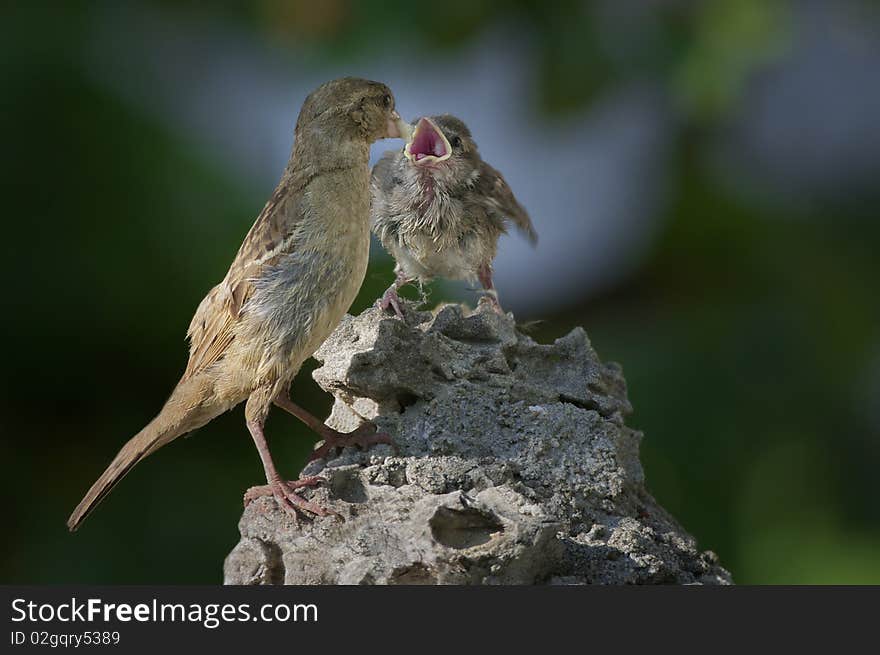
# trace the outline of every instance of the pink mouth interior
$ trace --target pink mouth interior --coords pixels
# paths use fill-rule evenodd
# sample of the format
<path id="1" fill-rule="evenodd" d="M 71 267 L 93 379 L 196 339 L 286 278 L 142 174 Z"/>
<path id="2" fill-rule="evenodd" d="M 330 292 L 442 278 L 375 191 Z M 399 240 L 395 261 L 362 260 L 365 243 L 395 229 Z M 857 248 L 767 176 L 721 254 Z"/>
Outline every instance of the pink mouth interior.
<path id="1" fill-rule="evenodd" d="M 417 131 L 412 142 L 409 147 L 409 152 L 414 161 L 418 161 L 428 156 L 443 157 L 448 153 L 443 139 L 431 123 L 423 119 L 419 123 Z"/>

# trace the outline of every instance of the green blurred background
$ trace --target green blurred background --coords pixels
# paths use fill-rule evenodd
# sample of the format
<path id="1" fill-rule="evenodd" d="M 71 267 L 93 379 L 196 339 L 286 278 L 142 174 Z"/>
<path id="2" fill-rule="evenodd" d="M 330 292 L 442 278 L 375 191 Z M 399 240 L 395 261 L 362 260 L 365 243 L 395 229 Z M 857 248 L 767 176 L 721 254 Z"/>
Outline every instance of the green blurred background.
<path id="1" fill-rule="evenodd" d="M 5 519 L 0 554 L 0 583 L 217 583 L 223 558 L 235 543 L 243 489 L 261 482 L 262 468 L 238 409 L 154 455 L 135 469 L 77 534 L 66 533 L 65 518 L 120 445 L 155 414 L 186 364 L 185 328 L 200 298 L 222 275 L 281 171 L 303 93 L 321 80 L 350 72 L 378 77 L 387 66 L 402 114 L 414 115 L 404 101 L 444 75 L 445 110 L 456 111 L 454 67 L 482 44 L 504 42 L 495 70 L 522 89 L 520 113 L 536 131 L 576 136 L 603 101 L 623 88 L 647 89 L 663 119 L 655 122 L 653 164 L 614 183 L 632 198 L 650 197 L 637 222 L 607 211 L 606 231 L 622 230 L 637 245 L 588 274 L 585 264 L 601 254 L 586 248 L 557 279 L 549 279 L 539 257 L 554 257 L 554 239 L 592 216 L 590 203 L 568 207 L 565 217 L 525 197 L 543 242 L 506 269 L 530 279 L 531 294 L 498 284 L 521 320 L 541 320 L 534 337 L 547 341 L 583 324 L 602 358 L 623 363 L 636 412 L 629 423 L 645 431 L 642 454 L 650 491 L 743 583 L 880 583 L 880 513 L 876 485 L 880 448 L 880 259 L 877 255 L 880 157 L 880 12 L 872 2 L 777 2 L 766 0 L 571 2 L 448 0 L 442 3 L 263 0 L 233 3 L 150 3 L 12 2 L 0 9 L 0 84 L 5 287 L 2 324 L 6 333 L 0 413 Z M 281 469 L 296 475 L 315 438 L 293 419 L 278 412 L 267 423 L 273 451 Z M 516 190 L 591 183 L 591 169 L 568 166 L 568 177 L 531 179 L 510 163 L 494 160 Z M 268 87 L 286 102 L 281 138 L 249 137 L 268 117 L 260 96 Z M 391 263 L 378 252 L 353 312 L 368 306 L 391 279 Z M 311 380 L 308 366 L 293 385 L 295 399 L 321 416 L 331 404 Z M 248 176 L 232 165 L 236 144 L 223 139 L 230 125 L 238 125 L 245 151 L 271 173 Z M 174 114 L 203 84 L 204 66 L 221 73 L 223 93 L 205 96 L 197 113 Z M 584 155 L 610 162 L 614 138 L 590 143 Z M 456 297 L 462 289 L 435 287 L 431 300 Z M 484 153 L 494 144 L 476 134 Z M 301 80 L 292 94 L 284 80 Z M 512 237 L 501 248 L 521 248 Z"/>

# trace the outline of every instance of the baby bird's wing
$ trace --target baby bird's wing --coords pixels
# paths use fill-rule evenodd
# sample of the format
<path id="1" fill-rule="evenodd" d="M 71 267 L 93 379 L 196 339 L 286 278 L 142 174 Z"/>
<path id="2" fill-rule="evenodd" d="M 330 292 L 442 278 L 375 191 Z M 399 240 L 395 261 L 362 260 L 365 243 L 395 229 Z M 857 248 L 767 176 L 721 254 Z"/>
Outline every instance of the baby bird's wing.
<path id="1" fill-rule="evenodd" d="M 371 175 L 371 197 L 370 220 L 371 228 L 386 250 L 390 250 L 391 245 L 397 241 L 397 222 L 390 208 L 395 204 L 395 199 L 399 194 L 400 176 L 400 162 L 402 155 L 400 150 L 386 152 L 374 166 Z"/>
<path id="2" fill-rule="evenodd" d="M 386 151 L 372 169 L 371 180 L 371 186 L 374 192 L 390 193 L 399 181 L 395 181 L 400 158 L 401 154 L 399 150 Z"/>
<path id="3" fill-rule="evenodd" d="M 537 234 L 526 210 L 517 200 L 500 172 L 487 163 L 482 162 L 479 178 L 477 180 L 477 189 L 479 196 L 485 200 L 489 210 L 499 214 L 504 218 L 512 221 L 529 239 L 532 244 L 537 243 Z"/>
<path id="4" fill-rule="evenodd" d="M 270 265 L 284 252 L 287 245 L 286 240 L 300 216 L 298 211 L 286 212 L 282 204 L 291 202 L 291 183 L 285 179 L 279 185 L 263 209 L 245 238 L 224 280 L 210 291 L 200 304 L 192 320 L 187 333 L 190 343 L 190 358 L 183 378 L 188 378 L 207 368 L 221 358 L 234 339 L 236 325 L 244 307 L 254 290 L 254 282 L 259 276 L 265 266 Z"/>
<path id="5" fill-rule="evenodd" d="M 373 168 L 371 174 L 371 223 L 375 224 L 376 220 L 383 219 L 387 203 L 391 202 L 401 183 L 400 170 L 402 155 L 398 149 L 397 151 L 386 151 Z"/>

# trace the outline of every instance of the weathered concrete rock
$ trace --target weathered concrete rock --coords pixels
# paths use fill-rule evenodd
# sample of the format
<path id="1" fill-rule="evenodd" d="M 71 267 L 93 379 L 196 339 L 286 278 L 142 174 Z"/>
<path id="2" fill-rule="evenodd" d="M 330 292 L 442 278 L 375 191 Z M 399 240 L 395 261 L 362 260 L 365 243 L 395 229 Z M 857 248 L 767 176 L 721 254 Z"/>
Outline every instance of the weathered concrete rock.
<path id="1" fill-rule="evenodd" d="M 356 318 L 348 316 L 315 356 L 323 365 L 313 373 L 316 382 L 336 398 L 328 425 L 347 432 L 368 418 L 395 438 L 396 452 L 384 444 L 365 451 L 349 448 L 332 461 L 311 463 L 303 473 L 326 476 L 326 486 L 303 493 L 342 516 L 294 522 L 269 498 L 261 498 L 246 509 L 240 523 L 241 540 L 224 562 L 226 584 L 430 584 L 731 583 L 712 552 L 698 552 L 693 539 L 646 492 L 638 452 L 641 434 L 627 427 L 624 420 L 631 410 L 620 367 L 601 363 L 580 327 L 550 345 L 541 345 L 517 330 L 513 321 L 482 305 L 473 313 L 458 305 L 445 305 L 434 313 L 409 311 L 406 323 L 372 308 Z"/>

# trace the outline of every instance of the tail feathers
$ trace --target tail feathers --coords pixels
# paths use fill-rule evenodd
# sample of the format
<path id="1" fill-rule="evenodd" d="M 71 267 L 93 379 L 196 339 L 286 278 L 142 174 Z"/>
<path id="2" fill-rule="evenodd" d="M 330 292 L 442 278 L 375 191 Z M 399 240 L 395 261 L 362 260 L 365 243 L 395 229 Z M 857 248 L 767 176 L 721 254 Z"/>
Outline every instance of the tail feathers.
<path id="1" fill-rule="evenodd" d="M 161 447 L 192 428 L 183 427 L 181 420 L 174 420 L 168 416 L 170 408 L 167 407 L 143 429 L 125 444 L 104 472 L 91 487 L 68 519 L 67 524 L 70 531 L 75 531 L 96 506 L 106 497 L 115 486 L 136 464 Z"/>

